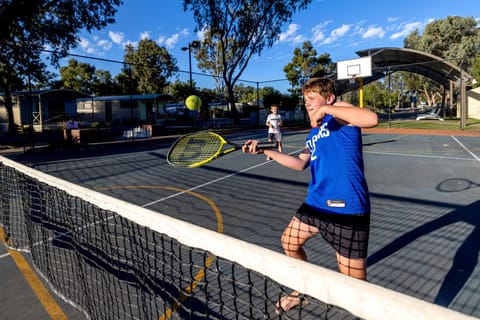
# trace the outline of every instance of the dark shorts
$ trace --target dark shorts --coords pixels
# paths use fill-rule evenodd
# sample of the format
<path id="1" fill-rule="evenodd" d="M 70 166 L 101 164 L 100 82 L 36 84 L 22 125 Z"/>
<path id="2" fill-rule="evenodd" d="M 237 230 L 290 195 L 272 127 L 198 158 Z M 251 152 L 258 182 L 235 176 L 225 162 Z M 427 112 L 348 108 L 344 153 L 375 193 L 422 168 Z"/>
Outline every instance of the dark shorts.
<path id="1" fill-rule="evenodd" d="M 320 212 L 308 205 L 303 203 L 300 207 L 295 215 L 300 221 L 311 226 L 318 228 L 322 237 L 342 256 L 349 258 L 367 258 L 370 220 L 370 213 L 354 215 L 340 214 L 331 214 Z"/>

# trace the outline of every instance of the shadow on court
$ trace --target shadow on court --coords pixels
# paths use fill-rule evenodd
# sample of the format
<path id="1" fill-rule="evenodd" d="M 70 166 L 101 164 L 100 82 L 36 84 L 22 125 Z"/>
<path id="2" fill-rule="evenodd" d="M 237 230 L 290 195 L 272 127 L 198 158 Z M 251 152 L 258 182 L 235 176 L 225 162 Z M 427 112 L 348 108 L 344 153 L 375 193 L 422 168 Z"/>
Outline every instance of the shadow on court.
<path id="1" fill-rule="evenodd" d="M 462 222 L 474 228 L 460 245 L 455 254 L 452 265 L 446 274 L 438 292 L 433 302 L 446 307 L 450 305 L 469 279 L 478 263 L 478 256 L 480 252 L 480 200 L 470 205 L 466 206 L 451 207 L 452 211 L 437 218 L 415 227 L 392 241 L 376 252 L 368 257 L 368 265 L 369 267 L 390 256 L 423 237 L 441 229 L 447 226 Z M 371 195 L 378 198 L 383 197 L 385 201 L 398 201 L 400 197 L 386 197 L 379 195 Z M 419 204 L 426 205 L 431 204 L 427 201 L 418 201 Z M 432 205 L 438 205 L 436 202 Z"/>

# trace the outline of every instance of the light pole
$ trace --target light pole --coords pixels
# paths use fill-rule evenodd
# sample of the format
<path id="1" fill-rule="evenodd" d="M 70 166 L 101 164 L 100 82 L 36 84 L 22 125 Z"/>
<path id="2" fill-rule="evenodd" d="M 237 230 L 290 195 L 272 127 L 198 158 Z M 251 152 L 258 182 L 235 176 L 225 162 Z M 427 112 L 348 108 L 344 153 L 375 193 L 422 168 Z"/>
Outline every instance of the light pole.
<path id="1" fill-rule="evenodd" d="M 192 63 L 191 54 L 192 48 L 196 49 L 200 46 L 200 42 L 195 40 L 191 42 L 189 42 L 188 47 L 182 47 L 181 50 L 183 51 L 187 51 L 188 49 L 189 65 L 189 78 L 190 94 L 193 94 L 194 92 L 192 76 Z M 192 131 L 194 131 L 195 121 L 194 115 L 192 110 Z"/>
<path id="2" fill-rule="evenodd" d="M 192 48 L 196 49 L 197 48 L 200 46 L 200 42 L 195 40 L 195 41 L 190 42 L 188 45 L 188 47 L 182 47 L 181 50 L 183 51 L 187 51 L 188 49 L 189 65 L 189 80 L 190 90 L 190 94 L 193 94 L 193 89 L 192 70 L 192 61 L 191 56 Z"/>

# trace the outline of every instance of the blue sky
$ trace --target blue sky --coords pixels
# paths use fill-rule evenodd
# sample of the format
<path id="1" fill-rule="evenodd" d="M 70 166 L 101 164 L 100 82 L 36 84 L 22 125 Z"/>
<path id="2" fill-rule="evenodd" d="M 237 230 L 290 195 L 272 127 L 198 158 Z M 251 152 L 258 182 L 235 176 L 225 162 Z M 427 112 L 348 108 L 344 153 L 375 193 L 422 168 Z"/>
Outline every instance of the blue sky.
<path id="1" fill-rule="evenodd" d="M 271 48 L 264 50 L 261 56 L 254 56 L 240 79 L 261 83 L 273 80 L 284 79 L 283 67 L 291 61 L 294 48 L 302 46 L 304 41 L 310 41 L 319 54 L 328 53 L 334 62 L 341 60 L 357 58 L 356 51 L 370 48 L 385 47 L 403 47 L 403 38 L 417 28 L 422 32 L 425 25 L 434 20 L 456 15 L 464 17 L 472 16 L 480 22 L 480 4 L 478 0 L 465 0 L 449 1 L 445 0 L 359 1 L 313 0 L 308 9 L 295 14 L 292 21 L 284 26 L 278 42 Z M 119 8 L 116 16 L 116 23 L 91 34 L 85 32 L 80 35 L 81 39 L 78 47 L 70 51 L 72 53 L 106 59 L 123 61 L 124 46 L 129 43 L 135 45 L 143 38 L 148 38 L 156 41 L 158 45 L 166 47 L 170 54 L 175 57 L 179 69 L 184 71 L 177 76 L 183 81 L 188 81 L 188 53 L 180 49 L 191 41 L 199 39 L 200 35 L 194 31 L 194 23 L 192 13 L 183 11 L 182 0 L 124 0 L 124 5 Z M 121 64 L 105 63 L 93 60 L 84 60 L 99 69 L 108 70 L 115 76 L 120 72 Z M 213 87 L 213 81 L 206 77 L 194 75 L 194 80 L 200 87 Z M 275 87 L 284 93 L 288 87 L 288 81 L 279 81 L 264 85 Z M 192 58 L 192 72 L 200 72 L 196 67 L 196 61 Z"/>

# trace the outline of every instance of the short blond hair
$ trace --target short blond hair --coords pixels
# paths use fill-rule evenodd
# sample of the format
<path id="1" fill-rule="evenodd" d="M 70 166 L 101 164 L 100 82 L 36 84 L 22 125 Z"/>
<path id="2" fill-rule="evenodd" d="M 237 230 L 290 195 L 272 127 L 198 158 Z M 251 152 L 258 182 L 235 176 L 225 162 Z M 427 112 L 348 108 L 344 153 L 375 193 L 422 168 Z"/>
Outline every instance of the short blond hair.
<path id="1" fill-rule="evenodd" d="M 311 92 L 316 92 L 320 94 L 322 96 L 327 99 L 330 95 L 332 95 L 336 98 L 337 94 L 336 85 L 334 81 L 330 79 L 326 78 L 312 78 L 309 80 L 303 85 L 302 90 L 302 94 L 305 96 L 306 93 Z"/>

